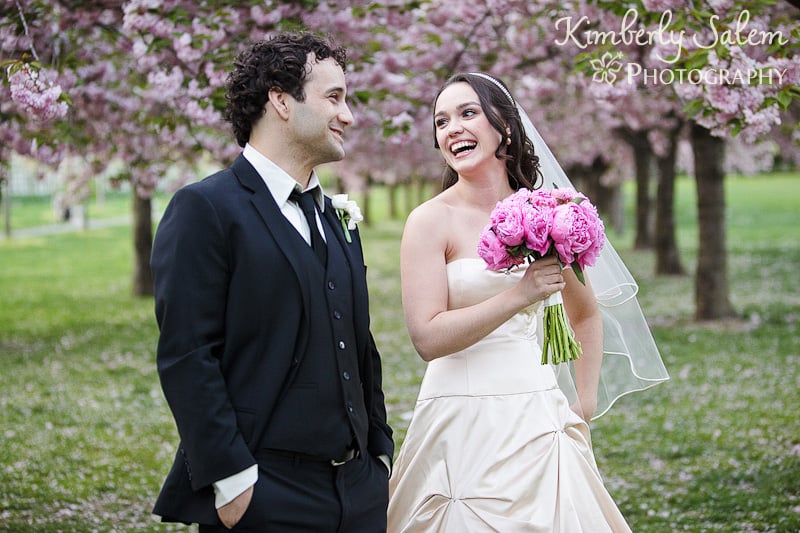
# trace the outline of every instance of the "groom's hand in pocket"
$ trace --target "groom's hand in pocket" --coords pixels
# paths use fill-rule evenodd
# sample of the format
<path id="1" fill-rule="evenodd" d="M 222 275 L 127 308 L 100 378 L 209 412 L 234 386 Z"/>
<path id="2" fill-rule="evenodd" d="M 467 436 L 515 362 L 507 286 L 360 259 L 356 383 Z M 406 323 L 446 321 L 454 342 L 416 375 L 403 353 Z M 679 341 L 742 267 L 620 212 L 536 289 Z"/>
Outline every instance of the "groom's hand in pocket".
<path id="1" fill-rule="evenodd" d="M 254 487 L 252 486 L 231 501 L 217 510 L 218 516 L 225 527 L 232 528 L 239 522 L 248 508 L 252 498 Z"/>

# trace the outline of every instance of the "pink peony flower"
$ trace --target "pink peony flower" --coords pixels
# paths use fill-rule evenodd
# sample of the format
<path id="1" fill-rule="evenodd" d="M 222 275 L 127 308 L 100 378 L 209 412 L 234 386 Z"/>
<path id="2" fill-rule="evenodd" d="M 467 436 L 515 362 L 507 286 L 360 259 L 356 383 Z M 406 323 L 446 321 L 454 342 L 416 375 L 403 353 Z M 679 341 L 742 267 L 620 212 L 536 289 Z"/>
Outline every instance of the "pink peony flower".
<path id="1" fill-rule="evenodd" d="M 507 269 L 528 260 L 535 260 L 548 255 L 555 254 L 564 267 L 571 266 L 583 282 L 582 272 L 585 267 L 594 265 L 605 242 L 604 227 L 595 207 L 583 194 L 570 188 L 532 191 L 521 189 L 497 204 L 490 217 L 490 223 L 482 233 L 479 254 L 493 270 Z"/>
<path id="2" fill-rule="evenodd" d="M 490 218 L 493 229 L 497 239 L 505 245 L 513 247 L 522 244 L 525 238 L 525 229 L 523 223 L 523 214 L 518 203 L 512 202 L 499 202 L 492 213 Z"/>
<path id="3" fill-rule="evenodd" d="M 529 203 L 524 212 L 525 245 L 529 249 L 543 256 L 550 250 L 551 244 L 550 236 L 553 212 L 553 207 L 546 205 L 535 206 Z"/>
<path id="4" fill-rule="evenodd" d="M 506 245 L 500 241 L 492 228 L 491 224 L 486 226 L 481 235 L 478 246 L 478 254 L 487 264 L 487 270 L 499 271 L 508 269 L 520 264 L 525 260 L 524 256 L 516 257 L 508 253 Z"/>
<path id="5" fill-rule="evenodd" d="M 539 189 L 531 192 L 530 197 L 531 204 L 535 206 L 544 207 L 554 207 L 559 204 L 555 197 L 551 193 L 553 192 L 549 190 L 543 190 Z"/>
<path id="6" fill-rule="evenodd" d="M 530 204 L 533 191 L 523 188 L 516 191 L 502 202 L 503 203 L 518 205 Z"/>
<path id="7" fill-rule="evenodd" d="M 581 269 L 594 264 L 605 242 L 604 227 L 593 205 L 586 200 L 580 203 L 570 202 L 558 206 L 554 209 L 551 235 L 554 241 L 554 246 L 560 261 L 564 264 L 571 264 L 575 261 Z"/>

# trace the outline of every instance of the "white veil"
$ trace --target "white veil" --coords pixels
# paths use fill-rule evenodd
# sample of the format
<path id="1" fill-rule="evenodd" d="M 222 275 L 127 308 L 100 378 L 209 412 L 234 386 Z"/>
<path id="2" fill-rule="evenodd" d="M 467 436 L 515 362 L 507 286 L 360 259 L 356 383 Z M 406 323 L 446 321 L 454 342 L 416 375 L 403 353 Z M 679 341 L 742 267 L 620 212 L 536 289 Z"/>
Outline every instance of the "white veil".
<path id="1" fill-rule="evenodd" d="M 617 399 L 629 393 L 646 389 L 669 379 L 667 372 L 637 299 L 638 285 L 611 244 L 607 241 L 595 266 L 587 268 L 586 272 L 591 281 L 603 319 L 604 339 L 604 351 L 598 393 L 598 405 L 593 419 L 600 417 L 608 411 Z M 516 105 L 528 137 L 531 141 L 539 158 L 540 169 L 544 179 L 544 187 L 575 188 L 523 109 Z M 552 365 L 558 379 L 559 386 L 573 405 L 578 397 L 574 385 L 574 368 L 572 363 Z"/>

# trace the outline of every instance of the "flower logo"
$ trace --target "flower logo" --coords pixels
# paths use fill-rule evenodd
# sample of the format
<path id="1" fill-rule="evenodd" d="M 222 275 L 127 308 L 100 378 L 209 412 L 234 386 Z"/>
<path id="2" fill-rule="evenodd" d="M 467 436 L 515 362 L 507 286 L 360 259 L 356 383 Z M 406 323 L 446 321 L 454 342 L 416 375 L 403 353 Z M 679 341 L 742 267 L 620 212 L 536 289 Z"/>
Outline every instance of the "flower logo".
<path id="1" fill-rule="evenodd" d="M 596 82 L 604 82 L 613 85 L 617 77 L 616 73 L 620 71 L 622 67 L 619 61 L 622 57 L 622 53 L 617 51 L 614 55 L 610 52 L 605 52 L 600 59 L 591 59 L 590 64 L 595 71 L 591 79 Z"/>

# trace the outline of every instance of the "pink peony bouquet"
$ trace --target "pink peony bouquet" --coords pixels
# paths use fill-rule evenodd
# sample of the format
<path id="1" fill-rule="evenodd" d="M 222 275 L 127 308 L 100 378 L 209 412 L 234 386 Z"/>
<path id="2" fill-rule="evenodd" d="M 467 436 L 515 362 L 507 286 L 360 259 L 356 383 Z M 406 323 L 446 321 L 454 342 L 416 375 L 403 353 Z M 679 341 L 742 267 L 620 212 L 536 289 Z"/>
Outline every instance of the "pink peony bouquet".
<path id="1" fill-rule="evenodd" d="M 482 232 L 478 247 L 478 254 L 487 264 L 487 269 L 507 272 L 519 265 L 549 256 L 556 256 L 563 269 L 569 265 L 580 281 L 585 284 L 583 268 L 594 265 L 605 243 L 604 226 L 594 205 L 582 194 L 572 189 L 558 189 L 536 190 L 521 189 L 496 205 L 490 217 L 490 222 Z M 581 355 L 581 347 L 575 340 L 564 311 L 560 293 L 545 300 L 542 364 L 546 364 L 550 360 L 554 365 L 576 359 Z"/>

